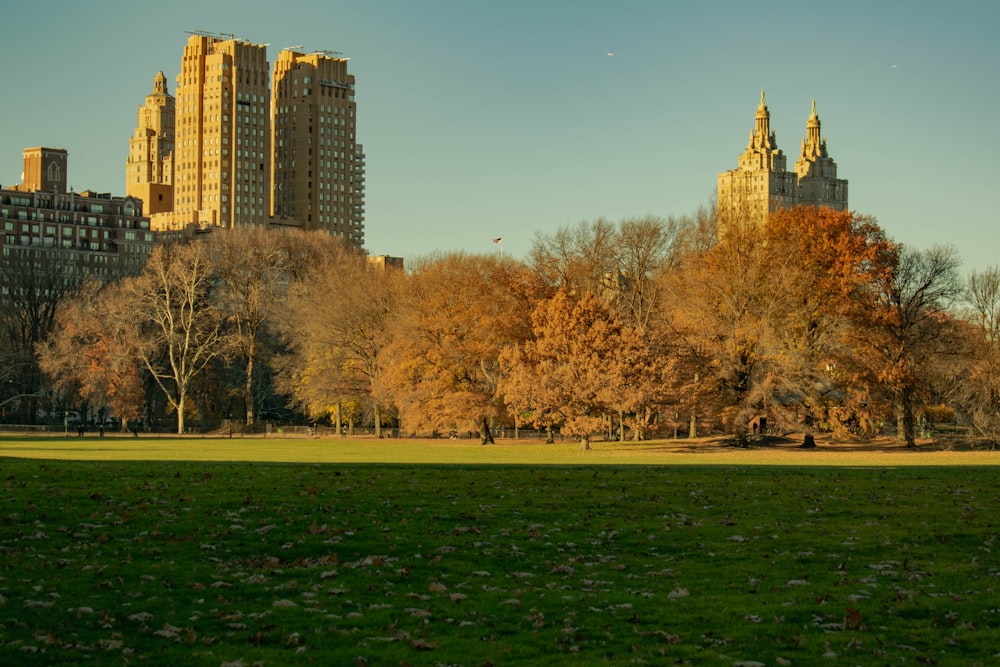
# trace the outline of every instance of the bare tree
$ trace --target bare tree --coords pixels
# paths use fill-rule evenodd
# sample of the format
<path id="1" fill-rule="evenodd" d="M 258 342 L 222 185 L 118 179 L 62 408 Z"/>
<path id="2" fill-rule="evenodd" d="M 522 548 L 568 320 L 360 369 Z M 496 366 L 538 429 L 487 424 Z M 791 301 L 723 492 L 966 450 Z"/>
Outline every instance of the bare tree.
<path id="1" fill-rule="evenodd" d="M 37 419 L 40 400 L 44 393 L 43 377 L 36 360 L 35 347 L 46 339 L 54 327 L 59 306 L 76 288 L 80 282 L 79 274 L 72 265 L 57 261 L 42 249 L 15 249 L 0 262 L 0 339 L 5 339 L 0 377 L 4 381 L 0 393 L 5 413 L 10 405 L 17 405 L 18 420 L 24 423 L 34 423 Z"/>
<path id="2" fill-rule="evenodd" d="M 967 332 L 969 354 L 965 364 L 961 365 L 957 371 L 954 391 L 963 410 L 968 413 L 973 427 L 995 447 L 1000 443 L 1000 268 L 992 267 L 982 271 L 973 271 L 968 280 L 964 318 L 969 325 Z"/>
<path id="3" fill-rule="evenodd" d="M 207 243 L 194 242 L 163 245 L 155 248 L 141 274 L 122 283 L 122 295 L 127 305 L 119 331 L 125 337 L 135 341 L 135 353 L 162 391 L 170 407 L 177 410 L 177 431 L 180 435 L 185 429 L 185 416 L 192 382 L 213 359 L 227 352 L 221 315 L 212 300 L 211 292 L 218 278 Z"/>
<path id="4" fill-rule="evenodd" d="M 289 254 L 278 234 L 266 229 L 235 229 L 222 232 L 213 237 L 214 259 L 218 273 L 218 284 L 215 295 L 221 314 L 229 321 L 234 350 L 245 362 L 243 394 L 246 424 L 252 426 L 255 421 L 257 403 L 254 390 L 255 372 L 267 324 L 279 304 L 286 285 L 285 281 L 289 266 Z"/>

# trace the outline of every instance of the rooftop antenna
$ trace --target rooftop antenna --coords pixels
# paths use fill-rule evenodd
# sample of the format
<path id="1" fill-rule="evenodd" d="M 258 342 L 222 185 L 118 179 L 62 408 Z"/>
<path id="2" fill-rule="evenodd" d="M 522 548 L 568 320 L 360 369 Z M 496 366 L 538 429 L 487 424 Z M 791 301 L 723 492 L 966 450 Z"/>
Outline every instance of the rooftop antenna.
<path id="1" fill-rule="evenodd" d="M 234 34 L 230 33 L 214 33 L 206 31 L 194 30 L 192 31 L 186 31 L 185 30 L 186 34 L 203 36 L 208 37 L 224 40 L 235 40 Z"/>

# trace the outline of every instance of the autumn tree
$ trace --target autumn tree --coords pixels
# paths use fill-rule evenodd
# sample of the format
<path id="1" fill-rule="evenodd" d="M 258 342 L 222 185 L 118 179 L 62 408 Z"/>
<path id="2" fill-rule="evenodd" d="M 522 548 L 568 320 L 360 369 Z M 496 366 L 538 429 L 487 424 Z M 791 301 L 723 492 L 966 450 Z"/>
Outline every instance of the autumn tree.
<path id="1" fill-rule="evenodd" d="M 789 424 L 799 412 L 823 418 L 842 394 L 843 386 L 838 372 L 852 323 L 850 315 L 855 296 L 867 285 L 877 259 L 889 245 L 874 220 L 856 214 L 815 207 L 801 207 L 775 212 L 768 218 L 741 218 L 728 210 L 716 244 L 684 254 L 678 269 L 670 273 L 665 291 L 670 297 L 665 324 L 682 352 L 680 395 L 684 395 L 687 409 L 716 412 L 741 444 L 746 442 L 748 421 L 758 413 Z"/>
<path id="2" fill-rule="evenodd" d="M 496 395 L 500 372 L 498 358 L 502 349 L 526 338 L 529 330 L 528 317 L 539 287 L 534 275 L 520 262 L 498 256 L 450 253 L 428 258 L 416 265 L 408 277 L 393 326 L 393 341 L 381 354 L 386 370 L 384 381 L 390 387 L 402 421 L 408 430 L 464 430 L 467 425 L 476 424 L 483 444 L 494 441 L 490 421 L 502 414 L 503 405 Z"/>
<path id="3" fill-rule="evenodd" d="M 56 314 L 56 326 L 49 339 L 37 347 L 40 368 L 52 379 L 53 387 L 65 396 L 76 397 L 92 408 L 99 410 L 105 407 L 126 421 L 141 418 L 145 398 L 140 367 L 134 354 L 133 341 L 124 336 L 118 327 L 127 315 L 121 311 L 123 304 L 118 285 L 88 281 L 73 297 L 63 301 Z"/>
<path id="4" fill-rule="evenodd" d="M 675 350 L 659 322 L 663 300 L 661 276 L 678 262 L 685 244 L 695 240 L 694 224 L 689 219 L 646 217 L 625 218 L 616 224 L 603 219 L 562 228 L 552 235 L 537 235 L 531 252 L 532 266 L 542 281 L 552 288 L 563 288 L 578 296 L 588 293 L 597 295 L 634 334 L 642 339 L 642 349 L 653 351 L 667 364 L 673 364 Z M 656 391 L 633 382 L 632 387 L 647 402 L 633 411 L 619 413 L 619 437 L 625 438 L 624 421 L 633 428 L 633 437 L 640 438 L 657 414 L 657 402 L 663 399 L 669 387 L 661 382 Z"/>
<path id="5" fill-rule="evenodd" d="M 587 293 L 578 298 L 564 288 L 550 298 L 539 303 L 531 317 L 532 337 L 521 344 L 508 346 L 499 358 L 503 374 L 497 390 L 510 408 L 531 418 L 536 426 L 550 428 L 559 424 L 563 433 L 579 437 L 584 450 L 589 448 L 591 434 L 601 429 L 607 418 L 617 413 L 634 411 L 649 400 L 641 389 L 662 382 L 666 372 L 655 355 L 650 354 L 637 328 L 624 326 L 610 306 L 596 295 Z"/>
<path id="6" fill-rule="evenodd" d="M 193 381 L 214 359 L 227 352 L 221 313 L 213 302 L 211 293 L 217 279 L 209 245 L 201 242 L 164 244 L 155 248 L 140 275 L 123 281 L 121 293 L 124 307 L 118 329 L 125 338 L 134 341 L 134 352 L 163 393 L 170 408 L 177 410 L 177 432 L 184 433 L 186 411 Z"/>
<path id="7" fill-rule="evenodd" d="M 682 265 L 666 277 L 665 293 L 671 295 L 665 324 L 681 351 L 680 390 L 685 399 L 685 409 L 717 412 L 739 443 L 746 444 L 748 422 L 756 413 L 775 410 L 779 376 L 777 372 L 781 333 L 776 326 L 789 305 L 783 277 L 787 275 L 792 258 L 785 254 L 771 253 L 767 244 L 761 243 L 763 230 L 756 221 L 730 222 L 717 243 L 706 250 L 687 255 Z"/>
<path id="8" fill-rule="evenodd" d="M 290 285 L 282 330 L 290 349 L 282 363 L 282 385 L 313 417 L 342 416 L 346 407 L 354 408 L 363 402 L 369 404 L 373 414 L 376 436 L 380 436 L 384 397 L 378 392 L 382 369 L 379 354 L 389 339 L 388 321 L 395 308 L 398 278 L 397 271 L 376 271 L 368 269 L 364 256 L 344 245 L 329 245 L 326 253 L 317 259 Z"/>
<path id="9" fill-rule="evenodd" d="M 775 390 L 785 405 L 800 404 L 810 417 L 835 430 L 851 421 L 872 425 L 874 413 L 865 406 L 863 398 L 868 393 L 854 391 L 851 358 L 852 315 L 857 314 L 858 296 L 864 294 L 871 283 L 884 273 L 887 257 L 892 257 L 894 247 L 873 218 L 831 208 L 800 206 L 772 213 L 767 222 L 764 242 L 770 255 L 789 259 L 773 288 L 786 292 L 785 306 L 777 312 L 773 327 L 777 333 L 775 357 Z"/>
<path id="10" fill-rule="evenodd" d="M 940 358 L 955 352 L 957 336 L 949 309 L 962 292 L 958 276 L 959 258 L 953 248 L 939 246 L 924 251 L 900 247 L 894 259 L 886 265 L 889 270 L 878 273 L 861 302 L 862 307 L 855 321 L 857 364 L 868 371 L 868 382 L 891 403 L 896 417 L 898 438 L 909 447 L 916 447 L 915 411 L 922 403 L 934 379 L 930 373 Z"/>

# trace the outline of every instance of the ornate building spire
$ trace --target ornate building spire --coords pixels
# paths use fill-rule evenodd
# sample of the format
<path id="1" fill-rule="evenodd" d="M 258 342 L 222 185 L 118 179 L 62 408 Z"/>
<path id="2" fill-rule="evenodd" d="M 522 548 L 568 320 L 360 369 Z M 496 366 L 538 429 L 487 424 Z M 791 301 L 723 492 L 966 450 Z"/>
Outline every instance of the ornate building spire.
<path id="1" fill-rule="evenodd" d="M 775 133 L 770 130 L 770 115 L 766 105 L 764 88 L 761 92 L 761 100 L 756 112 L 755 123 L 755 129 L 752 135 L 748 149 L 777 149 Z"/>
<path id="2" fill-rule="evenodd" d="M 157 74 L 154 80 L 154 85 L 153 94 L 168 94 L 167 85 L 167 80 L 161 69 Z"/>
<path id="3" fill-rule="evenodd" d="M 814 160 L 821 157 L 827 157 L 826 146 L 826 142 L 821 137 L 821 125 L 816 110 L 816 106 L 815 99 L 813 99 L 811 114 L 806 124 L 807 130 L 807 136 L 802 140 L 801 158 L 808 160 Z"/>

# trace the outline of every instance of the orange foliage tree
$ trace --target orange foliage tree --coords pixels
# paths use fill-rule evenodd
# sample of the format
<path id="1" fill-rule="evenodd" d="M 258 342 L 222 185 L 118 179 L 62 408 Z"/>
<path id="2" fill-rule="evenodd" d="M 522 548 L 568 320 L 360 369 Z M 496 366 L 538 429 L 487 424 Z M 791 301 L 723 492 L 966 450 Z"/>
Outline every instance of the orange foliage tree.
<path id="1" fill-rule="evenodd" d="M 393 326 L 393 339 L 380 356 L 386 366 L 383 381 L 394 399 L 403 425 L 409 431 L 460 431 L 478 429 L 483 444 L 494 441 L 490 422 L 503 415 L 503 404 L 495 395 L 500 374 L 498 358 L 502 349 L 526 338 L 529 332 L 528 317 L 540 288 L 533 274 L 520 262 L 499 256 L 450 253 L 426 259 L 415 267 L 407 279 Z"/>
<path id="2" fill-rule="evenodd" d="M 608 304 L 594 294 L 587 293 L 578 298 L 564 289 L 539 304 L 531 316 L 532 338 L 519 345 L 508 346 L 499 359 L 504 373 L 497 390 L 512 410 L 527 417 L 538 427 L 551 428 L 560 424 L 562 433 L 579 437 L 584 449 L 589 449 L 591 435 L 602 428 L 610 416 L 624 412 L 634 412 L 656 401 L 649 393 L 662 383 L 667 370 L 658 356 L 650 353 L 638 328 L 624 326 Z"/>
<path id="3" fill-rule="evenodd" d="M 818 416 L 827 412 L 827 402 L 838 400 L 843 386 L 836 383 L 837 360 L 844 355 L 853 299 L 866 285 L 880 252 L 887 248 L 883 233 L 871 219 L 823 208 L 802 207 L 774 213 L 767 221 L 734 216 L 726 220 L 716 244 L 700 252 L 691 252 L 667 278 L 669 299 L 665 323 L 682 349 L 682 389 L 690 408 L 718 414 L 740 443 L 746 443 L 750 419 L 759 414 L 790 424 L 800 409 Z"/>
<path id="4" fill-rule="evenodd" d="M 878 407 L 856 364 L 853 332 L 859 317 L 868 312 L 865 295 L 870 293 L 869 286 L 883 276 L 895 253 L 895 247 L 872 217 L 823 207 L 801 206 L 772 213 L 768 221 L 765 242 L 771 256 L 788 257 L 776 288 L 787 294 L 784 308 L 777 315 L 775 390 L 785 404 L 802 405 L 808 415 L 823 427 L 836 431 L 854 425 L 871 431 L 878 416 Z"/>
<path id="5" fill-rule="evenodd" d="M 98 411 L 106 408 L 124 420 L 134 420 L 141 417 L 145 400 L 140 367 L 136 360 L 130 340 L 122 335 L 119 326 L 122 303 L 117 286 L 90 282 L 83 286 L 74 297 L 61 305 L 56 315 L 56 328 L 47 341 L 38 347 L 39 366 L 52 380 L 54 388 L 65 395 L 75 395 L 91 408 Z"/>

